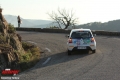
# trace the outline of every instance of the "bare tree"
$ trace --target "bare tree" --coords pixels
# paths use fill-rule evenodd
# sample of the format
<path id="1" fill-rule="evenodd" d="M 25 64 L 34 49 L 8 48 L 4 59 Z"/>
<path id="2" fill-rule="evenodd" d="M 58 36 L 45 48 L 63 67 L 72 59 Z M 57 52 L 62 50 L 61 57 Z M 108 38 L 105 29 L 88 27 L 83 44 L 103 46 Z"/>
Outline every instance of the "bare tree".
<path id="1" fill-rule="evenodd" d="M 63 28 L 66 29 L 70 26 L 75 26 L 76 23 L 78 18 L 74 18 L 74 14 L 72 10 L 70 11 L 65 10 L 67 9 L 59 9 L 58 7 L 58 13 L 52 12 L 50 15 L 48 12 L 48 14 L 53 21 L 54 19 L 54 23 L 57 23 L 59 26 L 60 29 L 62 25 L 66 26 Z"/>

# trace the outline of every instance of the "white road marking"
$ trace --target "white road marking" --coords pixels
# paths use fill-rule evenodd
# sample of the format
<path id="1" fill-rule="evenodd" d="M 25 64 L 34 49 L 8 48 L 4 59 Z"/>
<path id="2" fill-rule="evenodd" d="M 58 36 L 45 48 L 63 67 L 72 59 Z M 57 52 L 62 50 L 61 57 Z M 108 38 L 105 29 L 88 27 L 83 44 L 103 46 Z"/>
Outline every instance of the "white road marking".
<path id="1" fill-rule="evenodd" d="M 47 50 L 49 51 L 47 52 L 51 52 L 51 50 L 49 48 L 44 48 Z"/>
<path id="2" fill-rule="evenodd" d="M 51 58 L 50 56 L 43 64 L 44 66 L 47 62 L 48 64 L 48 62 Z"/>
<path id="3" fill-rule="evenodd" d="M 120 40 L 120 38 L 115 38 L 113 39 Z"/>
<path id="4" fill-rule="evenodd" d="M 38 43 L 31 41 L 26 41 L 32 43 L 36 45 Z"/>
<path id="5" fill-rule="evenodd" d="M 52 58 L 50 57 L 41 65 L 46 65 L 44 64 L 48 63 L 48 61 Z M 52 51 L 48 48 L 44 48 L 49 52 L 50 52 Z"/>

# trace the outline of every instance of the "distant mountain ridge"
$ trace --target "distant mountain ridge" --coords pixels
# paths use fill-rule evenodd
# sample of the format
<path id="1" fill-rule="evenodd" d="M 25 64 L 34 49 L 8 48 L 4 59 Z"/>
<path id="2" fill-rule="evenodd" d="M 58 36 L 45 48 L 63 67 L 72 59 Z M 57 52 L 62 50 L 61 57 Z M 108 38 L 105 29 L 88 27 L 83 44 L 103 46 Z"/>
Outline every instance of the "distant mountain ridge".
<path id="1" fill-rule="evenodd" d="M 98 22 L 93 22 L 85 24 L 80 25 L 76 25 L 75 28 L 88 28 L 92 30 L 100 30 L 115 31 L 119 31 L 120 33 L 120 19 L 116 20 L 110 21 L 104 23 Z M 31 28 L 29 27 L 36 28 L 49 28 L 51 26 L 57 26 L 58 28 L 58 25 L 56 24 L 52 24 L 52 21 L 46 20 L 39 20 L 25 19 L 21 18 L 22 20 L 21 28 L 22 27 L 26 27 Z M 9 15 L 4 15 L 4 16 L 7 21 L 7 22 L 13 24 L 16 28 L 18 25 L 17 20 L 17 16 Z M 70 29 L 72 29 L 72 27 L 67 28 Z M 64 26 L 61 27 L 64 28 Z"/>
<path id="2" fill-rule="evenodd" d="M 92 30 L 100 30 L 113 31 L 119 31 L 120 33 L 120 20 L 112 20 L 114 21 L 109 21 L 104 23 L 98 22 L 89 23 L 81 25 L 76 26 L 76 28 L 88 28 Z"/>
<path id="3" fill-rule="evenodd" d="M 53 21 L 45 20 L 39 20 L 25 19 L 21 18 L 22 22 L 21 27 L 32 27 L 40 25 L 45 25 L 51 23 Z M 12 24 L 16 27 L 18 27 L 17 18 L 17 16 L 11 15 L 4 15 L 4 16 L 7 21 L 7 22 Z"/>

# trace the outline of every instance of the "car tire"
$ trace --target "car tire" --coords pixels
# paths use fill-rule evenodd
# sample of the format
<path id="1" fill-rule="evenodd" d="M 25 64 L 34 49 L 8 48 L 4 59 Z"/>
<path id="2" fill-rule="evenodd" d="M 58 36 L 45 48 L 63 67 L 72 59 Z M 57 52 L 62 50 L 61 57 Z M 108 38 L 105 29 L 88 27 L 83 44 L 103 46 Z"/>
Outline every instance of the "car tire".
<path id="1" fill-rule="evenodd" d="M 92 50 L 92 53 L 96 53 L 96 50 Z"/>
<path id="2" fill-rule="evenodd" d="M 68 50 L 68 55 L 71 55 L 71 51 Z"/>

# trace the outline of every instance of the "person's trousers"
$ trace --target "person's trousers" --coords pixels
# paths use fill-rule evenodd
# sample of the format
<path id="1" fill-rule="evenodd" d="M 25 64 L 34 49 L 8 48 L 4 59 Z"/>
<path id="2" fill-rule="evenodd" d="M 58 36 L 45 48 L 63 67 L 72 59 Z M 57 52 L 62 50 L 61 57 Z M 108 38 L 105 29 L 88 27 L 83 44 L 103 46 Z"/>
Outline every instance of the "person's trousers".
<path id="1" fill-rule="evenodd" d="M 18 29 L 20 27 L 20 23 L 18 23 Z"/>

